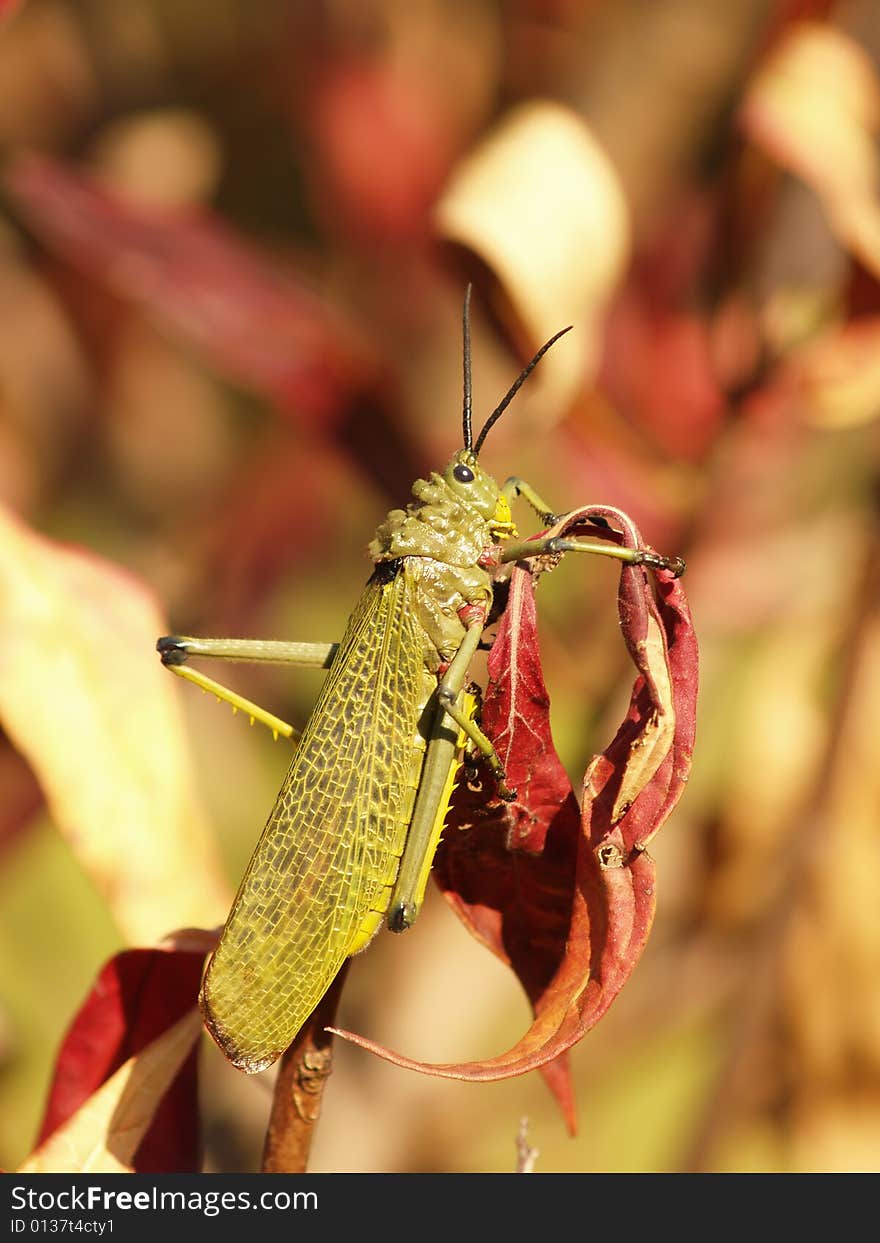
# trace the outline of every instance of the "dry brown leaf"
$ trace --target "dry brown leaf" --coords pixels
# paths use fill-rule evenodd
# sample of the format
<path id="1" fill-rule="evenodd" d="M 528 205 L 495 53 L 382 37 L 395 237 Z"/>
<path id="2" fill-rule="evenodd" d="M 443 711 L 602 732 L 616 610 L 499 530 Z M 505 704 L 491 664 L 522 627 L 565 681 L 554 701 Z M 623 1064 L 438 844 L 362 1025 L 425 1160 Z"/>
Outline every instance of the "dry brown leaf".
<path id="1" fill-rule="evenodd" d="M 34 533 L 8 511 L 0 508 L 0 718 L 13 743 L 29 761 L 45 793 L 52 818 L 107 901 L 119 926 L 134 943 L 149 944 L 183 924 L 212 926 L 220 920 L 228 902 L 227 888 L 192 780 L 189 753 L 175 688 L 154 651 L 156 637 L 167 629 L 149 593 L 134 576 L 86 551 L 64 546 Z"/>
<path id="2" fill-rule="evenodd" d="M 870 58 L 856 42 L 829 26 L 805 22 L 795 25 L 757 73 L 742 105 L 741 118 L 750 137 L 781 165 L 807 182 L 820 198 L 834 230 L 843 244 L 876 274 L 880 272 L 880 151 L 876 142 L 880 123 L 880 83 Z"/>
<path id="3" fill-rule="evenodd" d="M 548 354 L 538 378 L 549 409 L 562 410 L 596 360 L 599 341 L 599 318 L 621 275 L 629 253 L 629 211 L 612 165 L 579 116 L 559 104 L 538 100 L 515 109 L 456 170 L 438 206 L 436 220 L 440 235 L 475 252 L 493 271 L 513 309 L 530 352 L 565 324 L 572 323 L 574 346 Z"/>
<path id="4" fill-rule="evenodd" d="M 195 1008 L 140 1052 L 130 1059 L 95 1092 L 77 1112 L 28 1158 L 18 1171 L 24 1173 L 130 1173 L 132 1160 L 152 1120 L 157 1106 L 168 1089 L 201 1032 L 201 1017 Z"/>

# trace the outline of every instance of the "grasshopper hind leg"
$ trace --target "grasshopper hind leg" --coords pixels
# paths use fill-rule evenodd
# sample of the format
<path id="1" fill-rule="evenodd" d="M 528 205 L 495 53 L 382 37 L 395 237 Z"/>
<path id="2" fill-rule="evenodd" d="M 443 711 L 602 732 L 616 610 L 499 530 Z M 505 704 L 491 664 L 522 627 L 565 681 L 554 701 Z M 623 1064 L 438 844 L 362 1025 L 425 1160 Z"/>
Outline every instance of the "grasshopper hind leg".
<path id="1" fill-rule="evenodd" d="M 207 658 L 256 663 L 291 664 L 303 667 L 328 668 L 338 648 L 338 644 L 314 644 L 263 640 L 200 638 L 171 635 L 161 637 L 156 644 L 162 663 L 176 675 L 232 706 L 234 712 L 241 711 L 253 722 L 258 721 L 270 729 L 277 739 L 280 735 L 294 743 L 300 736 L 293 726 L 188 664 L 190 657 Z"/>

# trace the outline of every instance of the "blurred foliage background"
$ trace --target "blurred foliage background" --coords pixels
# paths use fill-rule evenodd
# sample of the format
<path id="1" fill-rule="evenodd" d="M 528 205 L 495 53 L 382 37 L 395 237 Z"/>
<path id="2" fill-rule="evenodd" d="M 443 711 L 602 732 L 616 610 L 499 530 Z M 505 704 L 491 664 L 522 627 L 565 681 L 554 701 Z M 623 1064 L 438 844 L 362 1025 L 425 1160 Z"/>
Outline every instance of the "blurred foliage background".
<path id="1" fill-rule="evenodd" d="M 687 795 L 652 848 L 660 867 L 659 913 L 647 954 L 615 1007 L 573 1053 L 581 1133 L 570 1140 L 538 1075 L 486 1087 L 426 1079 L 341 1047 L 313 1155 L 314 1170 L 512 1170 L 519 1118 L 527 1114 L 539 1171 L 867 1170 L 880 1154 L 880 807 L 875 718 L 880 682 L 876 515 L 880 397 L 880 10 L 869 0 L 507 0 L 182 0 L 27 0 L 0 6 L 0 499 L 0 708 L 7 731 L 0 758 L 0 1164 L 13 1168 L 31 1149 L 58 1042 L 101 961 L 116 949 L 189 923 L 218 924 L 287 765 L 283 749 L 204 696 L 165 685 L 150 643 L 161 632 L 337 639 L 369 569 L 364 549 L 383 513 L 460 443 L 460 306 L 466 279 L 475 280 L 474 364 L 476 417 L 494 406 L 529 353 L 561 325 L 574 323 L 490 438 L 483 459 L 496 476 L 524 475 L 561 510 L 592 500 L 627 509 L 652 545 L 689 558 L 687 585 L 704 661 L 695 765 Z M 410 935 L 379 938 L 351 972 L 340 1022 L 414 1056 L 439 1061 L 490 1055 L 510 1045 L 527 1024 L 526 1005 L 502 967 L 468 938 L 436 895 Z M 575 781 L 615 730 L 630 679 L 616 621 L 614 567 L 568 562 L 540 585 L 542 649 L 558 747 Z M 239 1076 L 206 1040 L 204 1105 L 209 1169 L 255 1169 L 271 1096 L 264 1079 Z M 226 680 L 294 723 L 306 718 L 320 678 L 234 667 Z"/>

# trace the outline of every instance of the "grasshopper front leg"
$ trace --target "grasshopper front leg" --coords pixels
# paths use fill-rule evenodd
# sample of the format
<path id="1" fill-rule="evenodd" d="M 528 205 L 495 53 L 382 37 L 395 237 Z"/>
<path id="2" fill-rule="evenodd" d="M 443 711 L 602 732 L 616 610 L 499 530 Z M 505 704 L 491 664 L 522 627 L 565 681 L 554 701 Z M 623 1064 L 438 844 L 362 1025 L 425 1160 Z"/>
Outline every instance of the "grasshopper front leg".
<path id="1" fill-rule="evenodd" d="M 679 578 L 685 571 L 685 561 L 679 557 L 667 557 L 646 548 L 629 548 L 595 539 L 579 539 L 561 536 L 549 536 L 505 545 L 499 556 L 499 563 L 507 563 L 547 554 L 551 555 L 569 552 L 581 552 L 610 557 L 631 565 L 644 565 L 653 569 L 666 569 Z"/>
<path id="2" fill-rule="evenodd" d="M 502 493 L 509 503 L 521 496 L 530 506 L 547 527 L 552 526 L 558 519 L 558 515 L 553 510 L 527 481 L 517 476 L 511 476 L 505 482 L 502 488 Z"/>
<path id="3" fill-rule="evenodd" d="M 545 553 L 588 552 L 600 557 L 612 557 L 631 566 L 647 566 L 651 569 L 666 569 L 679 579 L 685 571 L 685 563 L 681 557 L 664 557 L 648 548 L 622 548 L 619 544 L 605 543 L 604 539 L 576 539 L 566 536 L 547 536 L 540 539 L 529 539 L 504 545 L 498 562 L 524 561 L 529 557 L 538 557 Z M 561 517 L 527 481 L 512 474 L 501 489 L 509 504 L 519 496 L 532 507 L 546 527 L 552 527 Z"/>
<path id="4" fill-rule="evenodd" d="M 441 708 L 451 717 L 488 763 L 495 777 L 500 797 L 506 801 L 513 801 L 516 797 L 516 791 L 509 789 L 506 784 L 504 768 L 492 742 L 461 706 L 460 698 L 466 679 L 469 665 L 479 645 L 487 614 L 487 608 L 483 604 L 475 613 L 475 620 L 470 623 L 460 646 L 438 686 L 437 697 Z"/>
<path id="5" fill-rule="evenodd" d="M 559 535 L 535 540 L 525 541 L 504 545 L 498 561 L 506 563 L 544 554 L 554 554 L 576 551 L 611 557 L 629 564 L 642 564 L 654 569 L 666 569 L 679 578 L 685 571 L 685 561 L 679 557 L 666 557 L 647 549 L 632 549 L 593 539 L 576 539 Z M 515 475 L 506 480 L 502 490 L 509 503 L 521 496 L 531 507 L 547 527 L 554 525 L 561 518 L 535 490 L 528 482 Z"/>

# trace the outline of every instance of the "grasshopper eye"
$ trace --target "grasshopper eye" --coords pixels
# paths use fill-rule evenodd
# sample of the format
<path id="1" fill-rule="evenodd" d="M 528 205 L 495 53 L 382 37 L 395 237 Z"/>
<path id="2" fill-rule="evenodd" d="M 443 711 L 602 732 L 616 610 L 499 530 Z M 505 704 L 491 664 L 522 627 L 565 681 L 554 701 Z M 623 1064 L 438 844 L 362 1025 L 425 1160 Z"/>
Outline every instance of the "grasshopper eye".
<path id="1" fill-rule="evenodd" d="M 475 476 L 472 470 L 467 466 L 463 464 L 458 464 L 453 471 L 453 475 L 456 480 L 461 483 L 468 483 L 473 481 Z"/>

